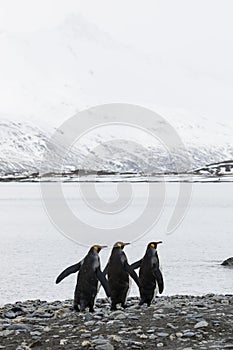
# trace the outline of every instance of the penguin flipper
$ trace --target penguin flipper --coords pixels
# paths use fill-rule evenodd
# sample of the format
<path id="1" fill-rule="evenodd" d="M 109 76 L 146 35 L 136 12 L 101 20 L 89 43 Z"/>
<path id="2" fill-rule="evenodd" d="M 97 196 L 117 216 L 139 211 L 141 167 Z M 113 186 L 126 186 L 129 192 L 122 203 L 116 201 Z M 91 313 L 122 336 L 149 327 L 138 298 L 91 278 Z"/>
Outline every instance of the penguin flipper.
<path id="1" fill-rule="evenodd" d="M 73 273 L 78 272 L 81 267 L 83 261 L 81 261 L 67 268 L 58 276 L 56 280 L 56 284 L 58 284 L 60 282 L 66 277 Z"/>
<path id="2" fill-rule="evenodd" d="M 103 271 L 103 274 L 105 277 L 108 272 L 108 268 L 109 264 L 108 262 Z"/>
<path id="3" fill-rule="evenodd" d="M 141 284 L 138 276 L 134 270 L 131 265 L 129 265 L 126 261 L 125 264 L 125 269 L 129 274 L 131 277 L 135 282 L 140 289 Z"/>
<path id="4" fill-rule="evenodd" d="M 159 291 L 160 295 L 163 291 L 164 289 L 164 283 L 162 274 L 160 270 L 161 269 L 156 269 L 154 272 L 155 277 L 158 284 Z"/>
<path id="5" fill-rule="evenodd" d="M 96 274 L 97 278 L 100 282 L 104 289 L 107 296 L 108 297 L 110 297 L 110 291 L 108 282 L 106 278 L 105 277 L 104 273 L 98 268 L 96 271 Z"/>
<path id="6" fill-rule="evenodd" d="M 131 265 L 131 266 L 134 270 L 140 268 L 142 260 L 142 259 L 132 264 Z"/>

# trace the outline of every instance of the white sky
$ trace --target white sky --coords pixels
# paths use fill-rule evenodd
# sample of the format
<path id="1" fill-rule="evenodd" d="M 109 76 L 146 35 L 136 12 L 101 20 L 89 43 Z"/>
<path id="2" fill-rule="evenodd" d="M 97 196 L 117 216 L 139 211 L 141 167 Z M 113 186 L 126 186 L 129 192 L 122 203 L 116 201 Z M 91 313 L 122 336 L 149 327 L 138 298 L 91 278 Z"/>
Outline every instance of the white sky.
<path id="1" fill-rule="evenodd" d="M 55 26 L 63 21 L 68 15 L 81 13 L 90 20 L 95 22 L 100 26 L 115 36 L 132 43 L 139 43 L 149 48 L 153 47 L 153 43 L 162 42 L 166 45 L 175 47 L 176 43 L 185 44 L 188 42 L 212 40 L 213 39 L 227 41 L 232 39 L 233 21 L 232 23 L 233 4 L 232 0 L 148 0 L 144 1 L 138 0 L 69 0 L 0 0 L 0 29 L 15 32 L 29 32 L 43 28 L 47 28 Z"/>
<path id="2" fill-rule="evenodd" d="M 117 39 L 144 52 L 151 52 L 164 57 L 172 55 L 174 60 L 190 68 L 193 63 L 202 66 L 202 70 L 206 70 L 206 74 L 213 74 L 214 70 L 217 78 L 226 80 L 233 79 L 233 23 L 232 19 L 233 13 L 233 0 L 148 0 L 144 1 L 138 0 L 31 0 L 0 0 L 0 31 L 6 31 L 16 33 L 28 33 L 41 29 L 47 29 L 58 25 L 64 21 L 67 16 L 74 14 L 83 14 L 89 21 L 94 22 L 102 29 Z"/>
<path id="3" fill-rule="evenodd" d="M 216 99 L 217 92 L 214 95 L 213 108 L 209 113 L 216 114 L 219 119 L 222 106 L 225 106 L 224 113 L 224 118 L 228 120 L 232 119 L 233 109 L 231 99 L 233 92 L 233 0 L 227 0 L 105 0 L 0 0 L 0 34 L 5 31 L 24 36 L 31 32 L 55 27 L 62 23 L 71 14 L 80 14 L 119 41 L 130 46 L 143 54 L 151 54 L 150 59 L 156 58 L 164 62 L 172 69 L 173 65 L 187 71 L 191 81 L 197 84 L 199 77 L 209 80 L 210 91 L 207 104 L 211 104 L 211 92 L 212 80 L 217 81 L 220 96 L 219 103 Z M 203 89 L 203 99 L 205 100 L 206 89 L 200 85 L 200 89 Z M 203 102 L 199 102 L 199 110 L 204 111 Z"/>

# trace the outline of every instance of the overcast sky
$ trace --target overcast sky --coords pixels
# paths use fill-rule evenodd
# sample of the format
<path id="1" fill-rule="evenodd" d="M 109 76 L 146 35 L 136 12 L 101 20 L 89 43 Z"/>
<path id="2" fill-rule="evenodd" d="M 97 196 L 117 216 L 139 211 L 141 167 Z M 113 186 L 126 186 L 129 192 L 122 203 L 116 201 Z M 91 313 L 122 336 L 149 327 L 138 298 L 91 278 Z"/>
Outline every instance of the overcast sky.
<path id="1" fill-rule="evenodd" d="M 210 112 L 221 118 L 220 113 L 224 109 L 224 119 L 232 120 L 233 107 L 231 102 L 233 94 L 233 23 L 232 19 L 233 11 L 233 0 L 227 0 L 123 0 L 82 0 L 0 0 L 0 32 L 10 32 L 17 36 L 26 36 L 35 31 L 53 28 L 61 24 L 68 16 L 82 14 L 86 19 L 95 24 L 118 41 L 127 45 L 141 53 L 149 56 L 152 61 L 154 57 L 166 62 L 172 70 L 172 65 L 187 72 L 187 76 L 198 86 L 198 80 L 200 76 L 200 90 L 203 88 L 203 96 L 207 91 L 206 86 L 209 86 L 209 96 L 203 98 L 208 105 L 212 104 L 214 106 Z M 215 90 L 211 96 L 212 82 L 216 85 Z M 201 79 L 210 82 L 203 87 Z M 199 102 L 200 112 L 204 102 Z"/>
<path id="2" fill-rule="evenodd" d="M 222 48 L 233 42 L 232 32 L 233 28 L 232 13 L 233 15 L 233 0 L 147 0 L 142 2 L 141 0 L 97 0 L 99 1 L 91 0 L 23 0 L 0 0 L 0 29 L 15 32 L 29 32 L 43 28 L 49 28 L 55 26 L 63 21 L 68 15 L 82 13 L 85 17 L 94 22 L 99 26 L 116 37 L 134 45 L 139 45 L 151 50 L 156 50 L 156 44 L 162 45 L 164 49 L 169 48 L 176 48 L 191 43 L 198 46 L 198 41 L 204 43 L 216 41 L 217 42 L 222 41 Z"/>

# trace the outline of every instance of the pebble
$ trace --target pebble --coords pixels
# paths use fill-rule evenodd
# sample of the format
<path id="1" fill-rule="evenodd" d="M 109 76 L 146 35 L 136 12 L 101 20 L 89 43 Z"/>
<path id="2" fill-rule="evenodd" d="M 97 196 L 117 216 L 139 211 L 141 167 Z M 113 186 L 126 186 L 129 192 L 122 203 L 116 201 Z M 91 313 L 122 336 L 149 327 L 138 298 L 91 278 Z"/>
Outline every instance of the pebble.
<path id="1" fill-rule="evenodd" d="M 7 337 L 15 333 L 14 332 L 13 330 L 4 330 L 0 332 L 0 337 Z"/>
<path id="2" fill-rule="evenodd" d="M 10 311 L 8 312 L 6 312 L 5 315 L 6 318 L 13 319 L 17 316 L 16 315 L 14 312 Z"/>
<path id="3" fill-rule="evenodd" d="M 114 350 L 114 348 L 110 343 L 106 343 L 106 344 L 99 345 L 94 349 L 99 350 Z"/>
<path id="4" fill-rule="evenodd" d="M 147 339 L 149 337 L 144 334 L 143 334 L 139 336 L 141 337 L 139 338 L 143 339 Z"/>
<path id="5" fill-rule="evenodd" d="M 158 335 L 156 336 L 161 337 L 168 337 L 169 335 L 170 334 L 163 332 L 165 333 L 161 332 L 156 334 Z"/>
<path id="6" fill-rule="evenodd" d="M 29 331 L 32 326 L 27 324 L 14 323 L 16 324 L 12 324 L 7 328 L 10 330 L 22 330 Z"/>
<path id="7" fill-rule="evenodd" d="M 117 342 L 121 342 L 121 337 L 117 335 L 109 335 L 108 338 L 112 339 L 112 340 Z"/>
<path id="8" fill-rule="evenodd" d="M 208 322 L 204 320 L 202 321 L 201 321 L 196 324 L 195 325 L 194 327 L 195 329 L 208 327 Z"/>
<path id="9" fill-rule="evenodd" d="M 193 332 L 185 332 L 183 335 L 183 337 L 187 338 L 191 338 L 195 336 L 195 333 Z"/>
<path id="10" fill-rule="evenodd" d="M 183 333 L 181 332 L 177 332 L 176 335 L 177 338 L 181 338 L 183 335 Z"/>
<path id="11" fill-rule="evenodd" d="M 126 314 L 124 312 L 120 311 L 116 311 L 112 313 L 111 316 L 112 319 L 121 320 L 125 319 L 126 318 Z"/>
<path id="12" fill-rule="evenodd" d="M 85 340 L 85 341 L 82 342 L 82 347 L 87 347 L 91 346 L 91 345 L 90 341 Z"/>
<path id="13" fill-rule="evenodd" d="M 88 322 L 84 322 L 84 325 L 88 327 L 88 326 L 92 326 L 95 325 L 96 322 L 94 321 L 86 321 Z"/>
<path id="14" fill-rule="evenodd" d="M 153 340 L 157 338 L 157 336 L 153 334 L 149 336 L 149 339 Z"/>

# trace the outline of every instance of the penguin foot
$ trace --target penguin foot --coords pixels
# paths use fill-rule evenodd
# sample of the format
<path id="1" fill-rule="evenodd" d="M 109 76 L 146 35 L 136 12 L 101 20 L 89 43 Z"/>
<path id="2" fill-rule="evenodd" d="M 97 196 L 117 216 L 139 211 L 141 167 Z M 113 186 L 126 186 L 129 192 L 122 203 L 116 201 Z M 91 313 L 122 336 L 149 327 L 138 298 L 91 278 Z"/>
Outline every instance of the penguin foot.
<path id="1" fill-rule="evenodd" d="M 116 311 L 117 309 L 116 305 L 112 305 L 110 309 L 112 311 Z"/>
<path id="2" fill-rule="evenodd" d="M 78 305 L 76 304 L 74 304 L 73 307 L 74 311 L 79 312 L 80 310 Z"/>
<path id="3" fill-rule="evenodd" d="M 130 305 L 123 303 L 122 302 L 121 307 L 125 309 L 129 307 Z"/>

